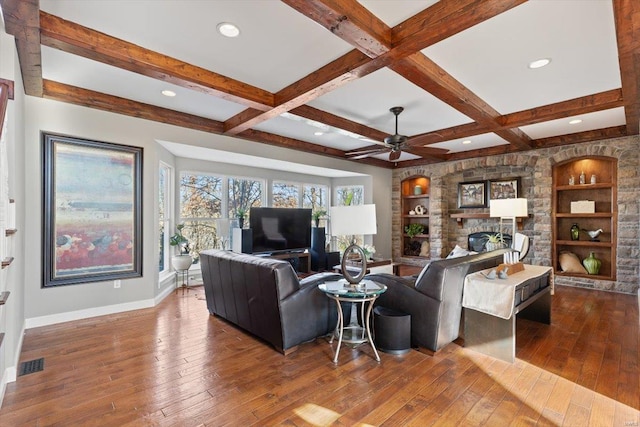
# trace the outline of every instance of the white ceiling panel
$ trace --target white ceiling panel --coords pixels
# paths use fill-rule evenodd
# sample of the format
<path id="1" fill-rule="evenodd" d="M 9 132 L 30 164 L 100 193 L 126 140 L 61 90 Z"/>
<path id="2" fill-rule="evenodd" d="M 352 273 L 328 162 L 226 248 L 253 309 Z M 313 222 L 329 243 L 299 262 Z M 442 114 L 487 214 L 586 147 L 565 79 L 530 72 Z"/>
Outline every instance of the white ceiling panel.
<path id="1" fill-rule="evenodd" d="M 578 1 L 574 0 L 532 0 L 424 50 L 424 53 L 499 112 L 505 114 L 617 88 L 621 85 L 618 64 L 616 38 L 611 0 Z M 532 70 L 528 68 L 528 63 L 541 58 L 551 58 L 551 63 L 546 67 Z"/>
<path id="2" fill-rule="evenodd" d="M 396 106 L 402 106 L 406 109 L 399 116 L 399 133 L 410 136 L 452 126 L 471 122 L 469 118 L 413 84 L 389 69 L 382 69 L 337 89 L 308 103 L 319 109 L 328 111 L 351 120 L 391 134 L 395 132 L 395 119 L 389 108 Z"/>
<path id="3" fill-rule="evenodd" d="M 394 27 L 414 15 L 420 12 L 438 2 L 438 0 L 358 0 L 362 5 L 374 14 L 390 27 Z"/>
<path id="4" fill-rule="evenodd" d="M 244 110 L 244 106 L 228 101 L 138 74 L 43 46 L 42 51 L 43 77 L 47 79 L 144 103 L 204 117 L 216 120 L 223 121 Z M 160 93 L 166 89 L 176 92 L 176 97 L 166 97 Z"/>
<path id="5" fill-rule="evenodd" d="M 574 133 L 616 126 L 625 125 L 625 119 L 624 108 L 621 107 L 613 109 L 560 119 L 521 127 L 521 130 L 534 139 L 544 138 L 554 136 Z M 582 122 L 574 124 L 568 123 L 575 119 L 583 120 Z"/>

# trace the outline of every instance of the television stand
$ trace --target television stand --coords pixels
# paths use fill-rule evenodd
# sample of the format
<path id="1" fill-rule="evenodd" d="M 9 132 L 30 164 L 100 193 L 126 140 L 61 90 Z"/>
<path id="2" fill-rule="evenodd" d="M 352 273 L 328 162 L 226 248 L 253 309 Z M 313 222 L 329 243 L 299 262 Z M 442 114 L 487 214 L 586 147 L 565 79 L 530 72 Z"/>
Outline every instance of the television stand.
<path id="1" fill-rule="evenodd" d="M 309 273 L 311 272 L 311 259 L 310 254 L 307 250 L 303 252 L 286 252 L 271 254 L 270 257 L 272 258 L 285 260 L 295 258 L 299 260 L 299 266 L 300 272 Z"/>

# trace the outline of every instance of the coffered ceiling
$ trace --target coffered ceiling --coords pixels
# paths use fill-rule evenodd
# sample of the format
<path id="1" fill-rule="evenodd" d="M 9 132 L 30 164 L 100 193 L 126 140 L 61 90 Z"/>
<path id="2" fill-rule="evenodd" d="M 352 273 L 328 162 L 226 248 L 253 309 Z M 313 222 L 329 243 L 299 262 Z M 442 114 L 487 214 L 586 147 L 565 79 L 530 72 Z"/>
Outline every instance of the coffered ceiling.
<path id="1" fill-rule="evenodd" d="M 639 134 L 640 122 L 640 0 L 625 0 L 179 0 L 0 0 L 6 31 L 15 36 L 26 94 L 282 147 L 391 168 L 497 154 Z M 388 110 L 397 105 L 405 108 L 398 118 L 398 132 L 409 137 L 398 159 L 391 161 L 383 138 L 395 133 L 394 115 Z M 217 24 L 230 21 L 240 29 L 239 37 L 227 38 L 217 32 Z M 529 62 L 544 58 L 551 60 L 546 67 L 530 69 Z M 162 96 L 162 90 L 173 90 L 175 97 Z"/>

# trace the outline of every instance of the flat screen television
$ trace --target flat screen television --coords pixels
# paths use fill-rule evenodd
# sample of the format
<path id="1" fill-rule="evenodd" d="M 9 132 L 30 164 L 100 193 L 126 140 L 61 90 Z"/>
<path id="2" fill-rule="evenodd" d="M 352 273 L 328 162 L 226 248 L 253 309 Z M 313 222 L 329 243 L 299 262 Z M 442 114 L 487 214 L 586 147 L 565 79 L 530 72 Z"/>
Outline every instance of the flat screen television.
<path id="1" fill-rule="evenodd" d="M 311 246 L 311 222 L 312 209 L 292 208 L 275 208 L 263 207 L 257 208 L 251 207 L 250 212 L 250 227 L 252 231 L 252 253 L 269 253 L 303 251 Z"/>

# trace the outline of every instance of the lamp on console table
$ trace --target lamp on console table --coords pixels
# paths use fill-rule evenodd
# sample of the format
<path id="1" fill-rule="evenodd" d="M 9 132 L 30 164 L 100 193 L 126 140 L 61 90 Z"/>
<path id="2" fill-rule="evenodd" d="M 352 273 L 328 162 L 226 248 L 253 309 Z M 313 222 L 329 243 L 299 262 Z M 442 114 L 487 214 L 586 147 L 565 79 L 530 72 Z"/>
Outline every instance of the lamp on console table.
<path id="1" fill-rule="evenodd" d="M 346 280 L 352 285 L 358 284 L 365 277 L 367 266 L 367 258 L 363 248 L 356 244 L 355 235 L 372 235 L 377 233 L 375 204 L 367 205 L 343 206 L 331 207 L 330 220 L 331 218 L 331 232 L 332 236 L 348 235 L 352 236 L 350 246 L 344 251 L 341 264 L 342 273 Z M 361 270 L 355 278 L 347 268 L 348 259 L 352 252 L 360 255 L 361 259 Z"/>
<path id="2" fill-rule="evenodd" d="M 512 248 L 515 244 L 516 224 L 516 217 L 527 217 L 528 215 L 527 199 L 523 198 L 513 198 L 511 199 L 490 199 L 490 217 L 495 218 L 500 218 L 500 232 L 502 232 L 502 223 L 503 219 L 512 219 Z"/>

